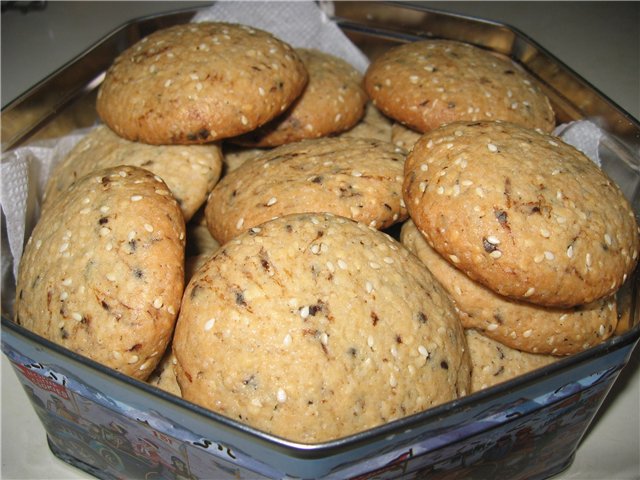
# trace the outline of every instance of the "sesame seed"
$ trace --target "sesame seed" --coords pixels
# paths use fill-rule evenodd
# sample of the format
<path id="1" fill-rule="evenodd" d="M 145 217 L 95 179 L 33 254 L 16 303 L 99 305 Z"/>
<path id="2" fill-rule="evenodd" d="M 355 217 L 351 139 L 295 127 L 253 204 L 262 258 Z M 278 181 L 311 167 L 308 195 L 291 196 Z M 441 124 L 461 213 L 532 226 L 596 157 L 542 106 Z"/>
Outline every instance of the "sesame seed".
<path id="1" fill-rule="evenodd" d="M 81 314 L 77 312 L 73 312 L 71 316 L 72 316 L 73 319 L 77 321 L 81 321 L 83 317 L 82 316 Z"/>
<path id="2" fill-rule="evenodd" d="M 384 257 L 383 260 L 386 264 L 393 264 L 394 262 L 393 258 L 389 257 Z"/>
<path id="3" fill-rule="evenodd" d="M 604 236 L 604 240 L 607 245 L 610 246 L 612 245 L 612 241 L 611 236 L 607 233 L 605 233 Z"/>
<path id="4" fill-rule="evenodd" d="M 246 116 L 245 115 L 241 115 L 240 119 L 242 124 L 246 126 L 249 122 Z"/>
<path id="5" fill-rule="evenodd" d="M 335 267 L 331 261 L 327 261 L 326 264 L 327 268 L 331 273 L 335 272 Z"/>
<path id="6" fill-rule="evenodd" d="M 122 354 L 118 351 L 113 351 L 112 353 L 113 357 L 117 360 L 120 360 L 122 358 Z"/>
<path id="7" fill-rule="evenodd" d="M 35 246 L 36 250 L 40 249 L 42 245 L 42 241 L 41 240 L 37 240 L 35 244 Z"/>
<path id="8" fill-rule="evenodd" d="M 106 236 L 110 234 L 111 230 L 107 227 L 101 227 L 99 231 L 100 236 Z"/>
<path id="9" fill-rule="evenodd" d="M 549 230 L 545 229 L 546 228 L 541 228 L 540 231 L 539 230 L 541 236 L 545 238 L 549 238 L 550 237 L 550 233 Z"/>
<path id="10" fill-rule="evenodd" d="M 215 318 L 211 318 L 205 323 L 204 327 L 204 331 L 209 331 L 214 327 L 216 320 Z"/>
<path id="11" fill-rule="evenodd" d="M 495 145 L 491 143 L 488 143 L 487 146 L 488 150 L 492 152 L 496 152 L 498 151 L 498 147 Z"/>
<path id="12" fill-rule="evenodd" d="M 60 246 L 59 251 L 61 253 L 67 250 L 70 244 L 65 242 Z"/>
<path id="13" fill-rule="evenodd" d="M 322 332 L 322 333 L 320 336 L 320 341 L 324 346 L 328 345 L 328 342 L 329 338 L 327 333 L 326 332 Z"/>
<path id="14" fill-rule="evenodd" d="M 591 267 L 592 263 L 591 253 L 587 253 L 585 257 L 585 262 L 587 267 Z"/>
<path id="15" fill-rule="evenodd" d="M 175 310 L 173 306 L 169 305 L 167 308 L 167 310 L 169 314 L 173 315 L 175 314 Z"/>
<path id="16" fill-rule="evenodd" d="M 335 117 L 334 120 L 336 123 L 340 121 L 342 117 L 342 114 L 338 113 Z"/>
<path id="17" fill-rule="evenodd" d="M 426 144 L 427 148 L 431 149 L 433 146 L 433 141 L 430 139 L 427 144 L 427 146 Z"/>
<path id="18" fill-rule="evenodd" d="M 502 256 L 502 252 L 501 251 L 496 249 L 497 250 L 494 250 L 489 254 L 492 258 L 497 259 L 501 257 Z"/>
<path id="19" fill-rule="evenodd" d="M 573 246 L 571 245 L 567 248 L 566 253 L 566 254 L 568 258 L 572 258 L 574 253 Z"/>
<path id="20" fill-rule="evenodd" d="M 426 172 L 428 169 L 428 164 L 421 164 L 420 166 L 420 170 L 424 172 Z"/>
<path id="21" fill-rule="evenodd" d="M 147 223 L 144 224 L 144 229 L 148 232 L 150 233 L 154 231 L 153 226 Z"/>
<path id="22" fill-rule="evenodd" d="M 381 268 L 380 264 L 379 264 L 375 262 L 369 262 L 369 265 L 372 269 L 376 270 Z"/>
<path id="23" fill-rule="evenodd" d="M 129 358 L 128 362 L 129 364 L 133 364 L 137 362 L 138 362 L 139 358 L 137 355 L 133 355 Z"/>
<path id="24" fill-rule="evenodd" d="M 459 259 L 456 255 L 450 254 L 449 257 L 452 262 L 456 264 L 459 263 L 460 260 Z"/>
<path id="25" fill-rule="evenodd" d="M 557 223 L 562 224 L 566 223 L 566 218 L 562 216 L 557 216 L 556 219 Z"/>
<path id="26" fill-rule="evenodd" d="M 277 202 L 277 198 L 276 197 L 272 197 L 267 201 L 266 205 L 269 206 L 271 206 L 275 204 Z"/>
<path id="27" fill-rule="evenodd" d="M 166 88 L 170 87 L 173 82 L 172 79 L 169 79 L 165 81 L 164 86 Z"/>
<path id="28" fill-rule="evenodd" d="M 492 243 L 490 244 L 496 245 L 500 244 L 500 240 L 495 236 L 491 235 L 487 237 L 486 238 L 487 242 Z"/>
<path id="29" fill-rule="evenodd" d="M 200 91 L 204 88 L 203 87 L 202 83 L 198 82 L 199 83 L 196 83 L 195 87 L 196 91 Z"/>
<path id="30" fill-rule="evenodd" d="M 445 191 L 444 187 L 443 186 L 439 186 L 436 191 L 439 195 L 443 195 Z"/>
<path id="31" fill-rule="evenodd" d="M 374 344 L 374 340 L 372 336 L 370 334 L 367 339 L 367 345 L 371 348 L 373 348 Z"/>
<path id="32" fill-rule="evenodd" d="M 320 251 L 320 247 L 318 244 L 314 244 L 310 246 L 310 251 L 314 254 L 318 254 Z"/>
<path id="33" fill-rule="evenodd" d="M 304 319 L 308 318 L 310 311 L 309 306 L 305 306 L 301 308 L 299 312 L 300 316 Z"/>
<path id="34" fill-rule="evenodd" d="M 287 395 L 284 389 L 280 388 L 277 391 L 277 400 L 279 403 L 283 403 L 286 402 L 287 398 Z"/>
<path id="35" fill-rule="evenodd" d="M 286 346 L 287 346 L 291 345 L 292 341 L 292 338 L 290 334 L 288 334 L 284 337 L 283 341 L 283 345 Z"/>
<path id="36" fill-rule="evenodd" d="M 535 288 L 534 287 L 530 287 L 524 294 L 524 297 L 530 297 L 535 292 Z"/>
<path id="37" fill-rule="evenodd" d="M 368 280 L 365 284 L 365 289 L 368 294 L 370 294 L 373 290 L 373 284 L 369 281 Z"/>
<path id="38" fill-rule="evenodd" d="M 492 331 L 494 331 L 498 329 L 498 324 L 494 323 L 490 323 L 487 327 L 487 330 Z"/>
<path id="39" fill-rule="evenodd" d="M 85 215 L 89 213 L 91 211 L 90 208 L 86 207 L 88 208 L 81 209 L 79 213 L 83 215 Z"/>
<path id="40" fill-rule="evenodd" d="M 110 282 L 115 282 L 117 279 L 116 275 L 112 273 L 107 273 L 106 276 L 107 280 L 112 281 Z"/>
<path id="41" fill-rule="evenodd" d="M 134 202 L 140 201 L 143 197 L 140 195 L 134 195 L 129 199 Z"/>
<path id="42" fill-rule="evenodd" d="M 477 187 L 475 190 L 475 192 L 480 198 L 484 198 L 484 192 L 482 188 L 481 187 Z"/>
<path id="43" fill-rule="evenodd" d="M 429 353 L 426 348 L 422 345 L 421 344 L 418 348 L 418 350 L 419 354 L 425 357 L 428 357 L 429 355 Z"/>
<path id="44" fill-rule="evenodd" d="M 389 382 L 391 387 L 394 388 L 397 386 L 397 381 L 394 375 L 392 373 L 390 376 Z"/>
<path id="45" fill-rule="evenodd" d="M 531 329 L 529 329 L 524 332 L 523 333 L 523 337 L 528 338 L 533 334 L 531 333 L 533 333 Z"/>
<path id="46" fill-rule="evenodd" d="M 191 74 L 190 75 L 190 79 L 193 80 L 199 80 L 199 76 L 197 74 L 193 73 Z"/>
<path id="47" fill-rule="evenodd" d="M 547 260 L 551 260 L 550 261 L 555 259 L 555 255 L 550 251 L 546 251 L 544 252 L 544 256 Z"/>
<path id="48" fill-rule="evenodd" d="M 72 284 L 72 280 L 71 278 L 67 278 L 62 281 L 62 285 L 66 286 L 70 286 Z"/>
<path id="49" fill-rule="evenodd" d="M 351 175 L 355 177 L 361 177 L 362 175 L 363 174 L 359 171 L 354 171 L 356 170 L 352 171 Z"/>
<path id="50" fill-rule="evenodd" d="M 244 223 L 244 218 L 239 218 L 236 224 L 236 229 L 241 229 L 243 227 Z"/>
<path id="51" fill-rule="evenodd" d="M 153 302 L 153 307 L 157 309 L 161 308 L 163 304 L 163 301 L 161 297 L 156 297 Z"/>
<path id="52" fill-rule="evenodd" d="M 342 259 L 338 259 L 337 263 L 339 268 L 345 270 L 347 267 L 347 263 Z"/>
<path id="53" fill-rule="evenodd" d="M 258 91 L 260 96 L 265 96 L 265 91 L 263 87 L 258 87 Z"/>

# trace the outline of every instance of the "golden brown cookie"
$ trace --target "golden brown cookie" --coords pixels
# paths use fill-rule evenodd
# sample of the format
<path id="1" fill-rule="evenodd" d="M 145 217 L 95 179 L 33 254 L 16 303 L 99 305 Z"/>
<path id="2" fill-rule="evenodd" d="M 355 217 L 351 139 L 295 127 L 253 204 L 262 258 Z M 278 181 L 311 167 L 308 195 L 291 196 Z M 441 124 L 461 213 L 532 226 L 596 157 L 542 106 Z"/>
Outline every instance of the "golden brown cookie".
<path id="1" fill-rule="evenodd" d="M 208 194 L 220 177 L 222 168 L 222 156 L 219 146 L 215 144 L 205 145 L 184 145 L 159 146 L 130 141 L 118 136 L 105 125 L 100 125 L 89 132 L 69 153 L 57 166 L 47 182 L 44 194 L 44 207 L 63 192 L 76 180 L 94 171 L 124 165 L 129 165 L 144 168 L 159 176 L 164 180 L 174 196 L 179 203 L 186 221 L 190 219 L 200 206 L 204 204 Z"/>
<path id="2" fill-rule="evenodd" d="M 567 309 L 561 308 L 545 307 L 501 296 L 480 284 L 473 281 L 434 250 L 420 233 L 413 222 L 409 220 L 403 224 L 401 232 L 401 242 L 421 260 L 449 293 L 459 312 L 463 327 L 480 330 L 484 335 L 512 348 L 527 352 L 560 355 L 577 353 L 600 343 L 612 336 L 616 328 L 617 314 L 615 299 L 611 297 L 588 304 Z"/>
<path id="3" fill-rule="evenodd" d="M 415 145 L 405 164 L 404 197 L 411 217 L 434 249 L 473 279 L 502 295 L 547 306 L 566 307 L 585 304 L 610 296 L 620 287 L 638 261 L 638 228 L 633 210 L 617 185 L 585 155 L 556 137 L 502 122 L 457 122 L 426 133 Z"/>
<path id="4" fill-rule="evenodd" d="M 207 201 L 205 212 L 209 229 L 213 236 L 222 244 L 240 233 L 275 217 L 291 213 L 325 211 L 351 218 L 382 229 L 406 218 L 406 213 L 401 196 L 404 154 L 390 143 L 371 139 L 341 138 L 330 138 L 306 140 L 278 147 L 244 164 L 224 177 L 212 191 Z"/>
<path id="5" fill-rule="evenodd" d="M 364 115 L 360 121 L 352 128 L 337 135 L 344 137 L 367 138 L 376 139 L 387 142 L 391 141 L 391 129 L 392 122 L 389 118 L 385 116 L 374 106 L 372 102 L 367 102 Z"/>
<path id="6" fill-rule="evenodd" d="M 365 75 L 364 86 L 371 99 L 385 114 L 419 132 L 426 132 L 443 124 L 463 120 L 501 120 L 508 121 L 530 128 L 551 132 L 555 125 L 555 116 L 549 100 L 536 84 L 535 80 L 516 63 L 505 57 L 465 43 L 447 40 L 423 40 L 405 44 L 389 49 L 371 63 Z"/>
<path id="7" fill-rule="evenodd" d="M 174 366 L 176 361 L 170 345 L 156 368 L 152 373 L 147 380 L 148 383 L 176 396 L 180 397 L 181 393 L 180 388 L 175 375 Z"/>
<path id="8" fill-rule="evenodd" d="M 20 265 L 18 278 L 15 321 L 26 328 L 73 351 L 134 377 L 144 379 L 152 372 L 167 347 L 180 306 L 184 277 L 184 220 L 178 205 L 162 179 L 143 169 L 127 165 L 95 172 L 77 181 L 44 211 L 27 244 Z"/>
<path id="9" fill-rule="evenodd" d="M 302 60 L 310 77 L 304 91 L 288 110 L 270 122 L 246 134 L 230 140 L 242 145 L 261 147 L 273 147 L 305 139 L 323 137 L 345 131 L 352 127 L 362 118 L 367 100 L 367 96 L 362 86 L 362 75 L 352 66 L 342 59 L 318 50 L 298 48 L 296 52 Z"/>
<path id="10" fill-rule="evenodd" d="M 491 339 L 472 329 L 466 329 L 465 334 L 472 366 L 472 378 L 471 393 L 487 388 L 548 365 L 559 359 L 551 355 L 537 354 L 522 352 L 504 345 Z"/>
<path id="11" fill-rule="evenodd" d="M 283 112 L 302 93 L 308 77 L 304 65 L 292 48 L 269 33 L 243 25 L 218 22 L 202 22 L 178 25 L 157 31 L 144 38 L 119 55 L 107 72 L 98 94 L 97 109 L 101 119 L 118 134 L 130 140 L 154 144 L 185 144 L 204 143 L 242 134 L 255 129 Z"/>
<path id="12" fill-rule="evenodd" d="M 417 412 L 468 393 L 469 366 L 462 328 L 446 293 L 420 262 L 396 241 L 382 232 L 345 218 L 322 213 L 288 215 L 255 227 L 222 246 L 188 283 L 173 342 L 177 376 L 184 398 L 257 428 L 295 441 L 314 443 L 345 436 Z"/>
<path id="13" fill-rule="evenodd" d="M 402 148 L 408 152 L 412 149 L 415 144 L 422 134 L 404 126 L 402 124 L 395 122 L 391 127 L 391 139 L 393 144 L 397 146 Z"/>

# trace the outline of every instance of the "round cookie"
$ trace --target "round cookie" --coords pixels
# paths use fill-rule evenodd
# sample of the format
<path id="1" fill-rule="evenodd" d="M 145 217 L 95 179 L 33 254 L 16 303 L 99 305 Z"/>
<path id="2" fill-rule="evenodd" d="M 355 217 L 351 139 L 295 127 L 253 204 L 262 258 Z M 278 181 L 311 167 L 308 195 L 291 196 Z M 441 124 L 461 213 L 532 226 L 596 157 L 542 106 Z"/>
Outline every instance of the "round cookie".
<path id="1" fill-rule="evenodd" d="M 387 142 L 391 141 L 391 120 L 385 116 L 374 106 L 372 102 L 367 102 L 364 115 L 360 121 L 355 126 L 348 130 L 339 134 L 337 136 L 356 138 L 369 138 L 376 139 Z"/>
<path id="2" fill-rule="evenodd" d="M 448 292 L 457 308 L 463 326 L 468 329 L 477 329 L 486 336 L 506 346 L 526 352 L 557 355 L 566 355 L 576 353 L 602 342 L 614 334 L 617 323 L 617 310 L 614 296 L 590 304 L 567 309 L 561 308 L 545 307 L 501 296 L 471 279 L 432 249 L 411 220 L 403 224 L 401 231 L 401 242 L 422 261 Z"/>
<path id="3" fill-rule="evenodd" d="M 148 383 L 176 396 L 180 397 L 181 393 L 180 388 L 175 375 L 174 366 L 176 362 L 175 358 L 170 345 L 163 356 L 161 361 L 146 381 Z"/>
<path id="4" fill-rule="evenodd" d="M 105 125 L 100 125 L 89 132 L 56 167 L 46 184 L 44 195 L 44 208 L 78 179 L 96 170 L 124 165 L 129 165 L 144 168 L 161 177 L 165 181 L 179 205 L 187 222 L 205 201 L 208 194 L 220 177 L 222 168 L 222 154 L 219 146 L 214 144 L 206 145 L 179 145 L 159 146 L 129 141 L 117 135 Z"/>
<path id="5" fill-rule="evenodd" d="M 142 39 L 119 55 L 107 72 L 98 94 L 97 110 L 102 120 L 118 134 L 130 140 L 153 144 L 184 144 L 205 143 L 242 134 L 255 129 L 283 112 L 301 94 L 308 79 L 307 71 L 295 51 L 288 45 L 267 32 L 243 25 L 218 22 L 203 22 L 178 25 L 157 31 Z"/>
<path id="6" fill-rule="evenodd" d="M 411 217 L 434 249 L 473 279 L 502 295 L 547 306 L 566 307 L 585 304 L 609 296 L 619 288 L 636 265 L 638 254 L 638 228 L 633 210 L 617 185 L 584 154 L 555 137 L 503 122 L 456 122 L 427 133 L 416 143 L 405 164 L 404 197 Z"/>
<path id="7" fill-rule="evenodd" d="M 44 211 L 27 244 L 20 263 L 18 276 L 15 321 L 26 328 L 73 351 L 138 379 L 145 379 L 160 360 L 170 339 L 180 305 L 184 282 L 184 220 L 177 203 L 162 180 L 144 169 L 126 166 L 95 172 L 77 181 Z"/>
<path id="8" fill-rule="evenodd" d="M 310 443 L 326 441 L 361 431 L 464 395 L 468 390 L 469 366 L 462 328 L 446 293 L 423 265 L 396 241 L 389 236 L 363 224 L 327 213 L 287 215 L 253 228 L 225 245 L 196 273 L 187 286 L 173 341 L 177 375 L 183 398 L 267 432 L 296 441 Z"/>
<path id="9" fill-rule="evenodd" d="M 472 366 L 471 383 L 471 393 L 493 386 L 555 362 L 559 358 L 549 355 L 535 354 L 523 352 L 506 346 L 487 337 L 472 329 L 466 329 L 465 334 Z"/>
<path id="10" fill-rule="evenodd" d="M 250 228 L 275 217 L 291 213 L 325 211 L 351 218 L 382 229 L 406 218 L 406 211 L 402 198 L 402 188 L 404 155 L 390 143 L 371 139 L 341 138 L 336 137 L 306 140 L 278 147 L 244 164 L 224 177 L 212 191 L 207 201 L 205 212 L 208 227 L 214 238 L 222 244 Z"/>
<path id="11" fill-rule="evenodd" d="M 232 139 L 236 143 L 247 146 L 273 147 L 309 138 L 319 138 L 347 130 L 356 124 L 363 116 L 367 100 L 367 96 L 362 86 L 362 75 L 352 66 L 342 59 L 318 50 L 298 48 L 296 52 L 302 60 L 310 77 L 304 91 L 286 112 L 270 122 L 242 136 Z"/>
<path id="12" fill-rule="evenodd" d="M 393 144 L 397 146 L 402 148 L 408 152 L 412 149 L 415 144 L 420 138 L 422 134 L 404 126 L 402 124 L 395 122 L 391 128 L 391 139 Z"/>
<path id="13" fill-rule="evenodd" d="M 404 44 L 390 49 L 372 61 L 365 75 L 364 86 L 369 96 L 385 114 L 419 132 L 425 132 L 452 121 L 502 120 L 547 132 L 552 131 L 555 125 L 554 113 L 549 100 L 527 73 L 516 63 L 505 57 L 465 43 L 447 40 L 423 40 Z"/>

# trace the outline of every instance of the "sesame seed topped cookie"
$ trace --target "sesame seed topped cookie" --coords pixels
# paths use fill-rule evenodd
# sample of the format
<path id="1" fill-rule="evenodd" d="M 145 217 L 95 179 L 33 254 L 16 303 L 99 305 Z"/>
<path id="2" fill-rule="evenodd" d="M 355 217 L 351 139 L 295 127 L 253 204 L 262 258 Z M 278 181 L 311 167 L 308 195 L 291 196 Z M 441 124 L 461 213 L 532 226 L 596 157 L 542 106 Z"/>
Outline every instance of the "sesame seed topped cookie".
<path id="1" fill-rule="evenodd" d="M 432 247 L 471 278 L 501 295 L 548 306 L 567 307 L 584 304 L 609 296 L 619 288 L 636 266 L 638 255 L 638 228 L 633 210 L 617 185 L 585 155 L 556 137 L 504 122 L 456 122 L 427 133 L 416 143 L 405 164 L 404 197 L 410 216 Z"/>
<path id="2" fill-rule="evenodd" d="M 78 180 L 43 212 L 27 244 L 19 266 L 15 321 L 29 330 L 69 349 L 128 375 L 141 379 L 147 378 L 160 360 L 170 339 L 180 305 L 184 282 L 185 223 L 179 207 L 161 178 L 139 167 L 120 166 L 115 168 L 100 170 Z"/>
<path id="3" fill-rule="evenodd" d="M 432 249 L 410 219 L 402 225 L 401 242 L 422 261 L 447 291 L 457 308 L 463 327 L 476 329 L 486 336 L 506 346 L 525 352 L 558 355 L 574 354 L 603 342 L 614 334 L 617 323 L 617 310 L 614 295 L 588 304 L 568 308 L 546 307 L 502 296 L 474 281 Z"/>
<path id="4" fill-rule="evenodd" d="M 208 194 L 220 177 L 222 169 L 222 155 L 220 147 L 216 144 L 200 145 L 151 145 L 130 141 L 118 136 L 105 125 L 100 125 L 89 132 L 56 167 L 46 185 L 44 195 L 44 209 L 56 197 L 65 191 L 71 183 L 93 171 L 123 165 L 129 165 L 144 168 L 161 177 L 166 183 L 180 206 L 186 221 L 190 219 L 205 201 Z"/>
<path id="5" fill-rule="evenodd" d="M 456 398 L 468 392 L 469 366 L 463 331 L 446 293 L 425 267 L 398 242 L 381 232 L 343 217 L 321 214 L 291 214 L 255 227 L 222 246 L 193 276 L 186 290 L 173 341 L 176 374 L 184 398 L 259 429 L 299 442 L 312 443 L 326 441 L 358 432 Z"/>
<path id="6" fill-rule="evenodd" d="M 550 133 L 555 124 L 554 113 L 549 100 L 532 79 L 521 67 L 509 59 L 466 43 L 446 40 L 423 40 L 405 44 L 389 49 L 371 63 L 365 75 L 364 83 L 367 93 L 385 114 L 419 132 L 426 132 L 443 124 L 461 120 L 503 120 Z"/>
<path id="7" fill-rule="evenodd" d="M 295 50 L 303 62 L 309 75 L 309 80 L 302 94 L 286 112 L 270 122 L 251 132 L 233 139 L 234 142 L 248 146 L 273 147 L 309 138 L 319 138 L 344 131 L 352 127 L 362 118 L 368 98 L 362 86 L 362 75 L 352 66 L 342 59 L 318 50 L 300 48 Z"/>
<path id="8" fill-rule="evenodd" d="M 390 143 L 372 139 L 366 139 L 333 137 L 305 140 L 281 146 L 264 153 L 230 172 L 214 187 L 207 201 L 205 211 L 208 227 L 212 234 L 221 244 L 254 226 L 278 216 L 293 213 L 325 211 L 351 218 L 382 229 L 405 219 L 407 215 L 402 198 L 402 190 L 404 154 Z"/>
<path id="9" fill-rule="evenodd" d="M 97 109 L 101 119 L 119 135 L 131 140 L 154 144 L 185 144 L 204 143 L 245 133 L 256 128 L 282 113 L 301 93 L 308 79 L 307 71 L 299 57 L 290 46 L 265 31 L 238 24 L 215 22 L 204 22 L 178 25 L 157 31 L 144 38 L 119 55 L 107 72 L 98 94 Z"/>
<path id="10" fill-rule="evenodd" d="M 472 329 L 466 329 L 465 333 L 470 355 L 472 367 L 472 380 L 471 393 L 487 388 L 548 365 L 558 360 L 558 358 L 550 355 L 528 353 L 511 348 L 493 340 Z"/>

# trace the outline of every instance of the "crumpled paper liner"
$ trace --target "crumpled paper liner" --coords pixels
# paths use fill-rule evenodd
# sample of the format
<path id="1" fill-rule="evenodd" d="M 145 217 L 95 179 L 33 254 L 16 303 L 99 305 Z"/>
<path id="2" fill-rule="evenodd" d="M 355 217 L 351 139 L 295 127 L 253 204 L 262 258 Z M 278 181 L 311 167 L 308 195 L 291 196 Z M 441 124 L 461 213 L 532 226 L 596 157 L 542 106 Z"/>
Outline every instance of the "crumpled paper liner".
<path id="1" fill-rule="evenodd" d="M 0 205 L 3 217 L 2 242 L 2 287 L 8 287 L 14 285 L 26 237 L 31 231 L 39 216 L 40 202 L 46 181 L 53 168 L 85 134 L 85 129 L 59 139 L 34 143 L 3 154 L 0 169 L 1 186 L 0 193 Z M 193 21 L 214 20 L 241 23 L 268 31 L 295 47 L 316 48 L 345 59 L 363 73 L 368 67 L 368 59 L 346 36 L 317 3 L 308 1 L 292 2 L 219 2 L 195 15 Z M 603 135 L 602 130 L 590 121 L 577 121 L 557 127 L 554 133 L 583 152 L 599 165 L 598 146 Z"/>

